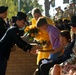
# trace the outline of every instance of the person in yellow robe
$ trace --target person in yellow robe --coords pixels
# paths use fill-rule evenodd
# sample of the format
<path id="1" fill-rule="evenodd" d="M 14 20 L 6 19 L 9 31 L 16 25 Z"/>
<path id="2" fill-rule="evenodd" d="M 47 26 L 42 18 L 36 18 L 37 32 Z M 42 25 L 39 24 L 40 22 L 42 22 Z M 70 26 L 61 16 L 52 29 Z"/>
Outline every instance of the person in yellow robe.
<path id="1" fill-rule="evenodd" d="M 47 17 L 42 15 L 40 9 L 38 8 L 34 8 L 32 11 L 33 18 L 32 19 L 32 26 L 36 26 L 36 21 L 37 21 L 39 17 L 45 17 L 46 21 L 47 19 L 48 24 L 53 25 L 54 25 L 54 24 L 53 20 Z M 40 33 L 36 36 L 36 40 L 42 41 L 41 40 L 47 41 L 47 44 L 45 48 L 43 45 L 43 50 L 47 50 L 50 49 L 51 51 L 52 46 L 50 42 L 49 41 L 49 37 L 46 31 L 42 30 L 40 30 Z M 39 61 L 44 58 L 48 58 L 50 54 L 50 52 L 45 52 L 47 53 L 43 52 L 38 52 L 37 59 L 37 64 L 38 66 Z"/>
<path id="2" fill-rule="evenodd" d="M 36 21 L 37 21 L 39 17 L 45 17 L 48 23 L 48 24 L 55 25 L 52 19 L 46 16 L 43 16 L 41 13 L 40 9 L 38 8 L 34 8 L 32 11 L 32 15 L 33 17 L 31 21 L 32 21 L 32 25 L 35 26 L 36 26 Z"/>

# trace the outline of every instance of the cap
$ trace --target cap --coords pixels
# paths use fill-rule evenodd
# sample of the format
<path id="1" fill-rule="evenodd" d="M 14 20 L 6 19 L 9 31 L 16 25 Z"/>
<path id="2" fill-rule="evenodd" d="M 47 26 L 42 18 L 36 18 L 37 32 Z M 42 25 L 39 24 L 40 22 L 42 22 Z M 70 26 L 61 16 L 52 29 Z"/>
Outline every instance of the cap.
<path id="1" fill-rule="evenodd" d="M 17 15 L 19 17 L 20 17 L 26 21 L 27 14 L 26 16 L 26 14 L 22 12 L 18 12 Z"/>
<path id="2" fill-rule="evenodd" d="M 17 15 L 18 16 L 13 16 L 12 18 L 12 22 L 15 23 L 17 21 L 15 20 L 22 19 L 25 21 L 26 21 L 27 14 L 26 16 L 26 14 L 22 12 L 18 12 Z"/>
<path id="3" fill-rule="evenodd" d="M 71 26 L 76 27 L 76 16 L 72 16 L 71 18 L 70 25 Z"/>
<path id="4" fill-rule="evenodd" d="M 4 6 L 0 6 L 0 14 L 6 12 L 8 8 L 9 7 Z"/>

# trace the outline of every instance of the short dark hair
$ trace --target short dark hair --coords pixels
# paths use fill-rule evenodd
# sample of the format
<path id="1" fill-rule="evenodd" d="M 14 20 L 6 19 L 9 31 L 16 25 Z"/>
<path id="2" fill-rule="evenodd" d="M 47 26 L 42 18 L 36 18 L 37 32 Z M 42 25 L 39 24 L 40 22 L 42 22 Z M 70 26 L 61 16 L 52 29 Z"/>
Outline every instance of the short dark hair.
<path id="1" fill-rule="evenodd" d="M 60 31 L 61 36 L 66 38 L 69 43 L 71 40 L 71 36 L 69 31 L 67 30 L 64 30 Z"/>
<path id="2" fill-rule="evenodd" d="M 43 17 L 41 17 L 37 20 L 36 25 L 38 27 L 40 27 L 44 25 L 45 24 L 47 24 L 47 22 L 45 18 Z"/>
<path id="3" fill-rule="evenodd" d="M 37 7 L 32 10 L 32 14 L 33 16 L 36 12 L 37 13 L 41 15 L 41 12 L 39 8 Z"/>

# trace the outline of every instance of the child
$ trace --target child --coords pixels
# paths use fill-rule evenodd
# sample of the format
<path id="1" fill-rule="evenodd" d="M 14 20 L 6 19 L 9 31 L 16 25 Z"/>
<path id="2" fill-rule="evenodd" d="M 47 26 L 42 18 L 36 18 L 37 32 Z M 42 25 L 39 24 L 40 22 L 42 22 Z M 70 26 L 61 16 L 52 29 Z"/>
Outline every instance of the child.
<path id="1" fill-rule="evenodd" d="M 44 17 L 42 17 L 38 19 L 37 23 L 37 27 L 40 29 L 44 30 L 48 33 L 50 41 L 52 45 L 52 49 L 46 50 L 47 51 L 41 50 L 38 51 L 43 52 L 50 52 L 50 57 L 48 58 L 53 58 L 51 59 L 56 58 L 59 56 L 60 56 L 62 49 L 63 49 L 60 45 L 60 38 L 59 40 L 60 32 L 59 31 L 55 26 L 49 25 Z"/>
<path id="2" fill-rule="evenodd" d="M 70 43 L 71 35 L 70 37 L 70 32 L 67 30 L 62 30 L 60 33 L 60 43 L 64 48 Z M 40 60 L 39 66 L 42 62 L 43 60 L 43 63 L 45 63 L 43 58 L 42 60 Z M 64 54 L 64 50 L 63 48 L 61 55 Z M 49 59 L 44 59 L 47 60 L 49 61 Z"/>
<path id="3" fill-rule="evenodd" d="M 59 70 L 59 74 L 58 75 L 66 75 L 67 74 L 67 75 L 74 75 L 73 72 L 75 73 L 76 72 L 76 16 L 72 16 L 72 18 L 71 18 L 71 28 L 74 34 L 75 34 L 73 41 L 74 40 L 74 43 L 71 50 L 74 52 L 70 53 L 70 56 L 69 57 L 71 58 L 67 60 L 65 62 L 63 62 L 65 64 L 61 66 L 58 66 L 58 65 L 54 67 L 54 69 L 53 69 L 53 74 L 56 74 L 57 75 L 57 73 L 56 73 L 58 69 Z M 70 52 L 70 49 L 69 49 L 69 52 Z M 69 55 L 69 53 L 68 54 Z M 65 56 L 66 57 L 66 56 Z M 59 62 L 59 61 L 58 61 Z M 59 68 L 60 67 L 60 68 Z M 59 68 L 59 69 L 58 68 Z"/>

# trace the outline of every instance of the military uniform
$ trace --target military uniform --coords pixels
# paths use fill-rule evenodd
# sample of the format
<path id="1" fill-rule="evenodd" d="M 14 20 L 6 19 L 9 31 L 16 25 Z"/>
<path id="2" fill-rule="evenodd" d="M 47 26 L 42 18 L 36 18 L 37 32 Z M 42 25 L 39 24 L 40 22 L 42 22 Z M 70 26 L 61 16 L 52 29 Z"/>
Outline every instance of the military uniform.
<path id="1" fill-rule="evenodd" d="M 6 24 L 4 20 L 0 17 L 0 40 L 4 34 L 5 33 L 7 29 L 6 28 Z"/>
<path id="2" fill-rule="evenodd" d="M 0 16 L 0 40 L 6 31 L 6 24 L 4 20 L 4 18 L 6 18 L 6 17 L 4 17 L 6 14 L 5 13 L 8 10 L 8 7 L 5 7 L 5 6 L 0 6 L 0 14 L 1 16 Z M 2 18 L 3 16 L 4 18 Z"/>
<path id="3" fill-rule="evenodd" d="M 33 47 L 32 46 L 23 41 L 22 38 L 20 38 L 19 30 L 16 24 L 15 25 L 9 28 L 6 32 L 3 37 L 0 41 L 0 58 L 5 57 L 8 59 L 9 57 L 10 51 L 13 45 L 16 44 L 18 45 L 16 46 L 19 46 L 21 48 L 25 51 L 29 50 Z"/>
<path id="4" fill-rule="evenodd" d="M 30 45 L 25 42 L 20 38 L 19 29 L 16 24 L 15 25 L 10 27 L 6 32 L 0 41 L 0 75 L 4 75 L 6 74 L 5 73 L 7 65 L 7 60 L 9 59 L 10 51 L 11 53 L 11 49 L 15 43 L 16 45 L 17 43 L 17 46 L 24 50 L 26 53 L 27 50 L 31 50 L 32 46 L 33 45 Z M 4 73 L 4 74 L 3 74 L 3 73 Z"/>
<path id="5" fill-rule="evenodd" d="M 20 20 L 24 20 L 24 23 L 26 21 L 26 17 L 25 13 L 19 12 L 17 12 L 21 14 L 17 14 L 19 15 L 13 17 L 13 19 L 14 25 L 9 28 L 8 29 L 6 32 L 6 27 L 5 26 L 6 24 L 4 20 L 3 19 L 6 18 L 5 16 L 7 16 L 7 14 L 3 14 L 4 12 L 8 13 L 7 12 L 8 7 L 2 6 L 0 8 L 0 13 L 2 17 L 4 18 L 2 19 L 1 17 L 0 19 L 0 36 L 1 36 L 0 39 L 1 37 L 0 42 L 0 75 L 5 75 L 6 70 L 7 66 L 7 60 L 8 60 L 10 55 L 11 49 L 13 46 L 14 44 L 15 46 L 15 44 L 26 52 L 28 49 L 30 51 L 32 47 L 32 45 L 30 45 L 24 41 L 20 38 L 20 33 L 18 25 L 16 23 L 17 20 L 22 21 Z M 2 34 L 2 37 L 1 35 Z"/>

